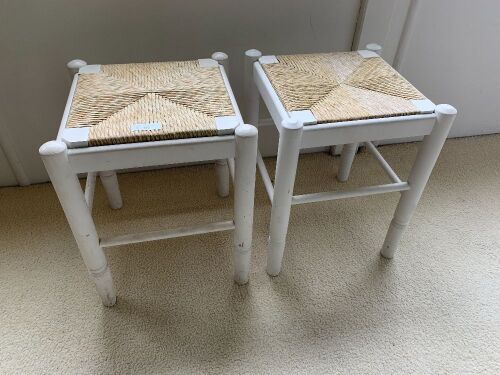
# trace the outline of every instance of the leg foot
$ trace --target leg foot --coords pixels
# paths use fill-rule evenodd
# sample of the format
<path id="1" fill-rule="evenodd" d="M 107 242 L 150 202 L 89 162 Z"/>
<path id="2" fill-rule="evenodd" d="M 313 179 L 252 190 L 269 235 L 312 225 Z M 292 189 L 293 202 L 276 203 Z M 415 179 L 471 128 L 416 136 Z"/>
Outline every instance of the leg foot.
<path id="1" fill-rule="evenodd" d="M 235 245 L 235 250 L 233 255 L 234 269 L 233 278 L 236 283 L 240 285 L 243 285 L 249 282 L 249 278 L 251 259 L 251 253 L 250 249 L 245 251 L 245 250 L 236 248 L 240 245 Z M 241 244 L 241 248 L 245 246 L 244 244 Z"/>
<path id="2" fill-rule="evenodd" d="M 397 248 L 404 231 L 406 229 L 407 225 L 402 224 L 398 224 L 395 220 L 392 220 L 387 234 L 383 245 L 381 250 L 381 254 L 384 258 L 388 259 L 392 259 Z"/>
<path id="3" fill-rule="evenodd" d="M 90 275 L 94 282 L 99 295 L 104 306 L 111 307 L 116 303 L 116 294 L 114 289 L 113 282 L 110 270 L 107 264 L 105 269 L 100 272 L 89 271 Z"/>
<path id="4" fill-rule="evenodd" d="M 271 242 L 271 239 L 269 239 L 269 250 L 267 260 L 267 266 L 266 271 L 268 275 L 273 277 L 278 276 L 281 271 L 282 265 L 282 261 L 284 253 L 285 246 L 285 242 Z"/>

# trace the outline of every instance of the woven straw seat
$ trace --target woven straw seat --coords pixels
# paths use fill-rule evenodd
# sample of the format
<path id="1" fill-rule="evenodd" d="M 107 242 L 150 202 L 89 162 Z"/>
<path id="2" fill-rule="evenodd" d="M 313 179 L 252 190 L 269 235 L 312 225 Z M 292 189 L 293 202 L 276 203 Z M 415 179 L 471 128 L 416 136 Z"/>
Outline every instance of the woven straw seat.
<path id="1" fill-rule="evenodd" d="M 365 51 L 354 52 L 275 56 L 272 61 L 263 62 L 262 66 L 274 89 L 288 112 L 297 111 L 310 111 L 315 118 L 317 123 L 327 123 L 417 114 L 426 112 L 421 103 L 429 102 L 425 97 L 395 70 L 381 58 L 374 54 L 363 55 Z"/>
<path id="2" fill-rule="evenodd" d="M 218 119 L 234 120 L 235 113 L 222 74 L 216 61 L 208 59 L 191 61 L 104 65 L 87 66 L 79 73 L 66 124 L 66 130 L 78 128 L 86 129 L 87 142 L 86 146 L 95 146 L 136 142 L 141 142 L 220 135 L 218 128 Z M 75 134 L 74 129 L 65 134 Z"/>

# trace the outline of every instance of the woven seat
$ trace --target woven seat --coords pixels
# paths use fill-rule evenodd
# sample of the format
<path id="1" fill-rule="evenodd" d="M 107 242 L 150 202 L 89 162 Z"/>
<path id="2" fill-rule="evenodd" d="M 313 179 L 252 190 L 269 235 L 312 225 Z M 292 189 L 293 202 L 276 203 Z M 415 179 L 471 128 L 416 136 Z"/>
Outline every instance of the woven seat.
<path id="1" fill-rule="evenodd" d="M 367 51 L 354 52 L 314 54 L 275 56 L 270 60 L 262 61 L 262 66 L 274 89 L 288 112 L 299 111 L 311 111 L 317 123 L 327 123 L 417 114 L 429 111 L 423 103 L 429 102 L 421 93 L 380 57 Z"/>
<path id="2" fill-rule="evenodd" d="M 73 129 L 85 129 L 84 134 L 87 139 L 85 146 L 99 146 L 104 145 L 221 135 L 219 122 L 234 124 L 235 116 L 230 97 L 221 72 L 216 61 L 208 59 L 191 61 L 104 65 L 88 66 L 80 70 L 66 124 L 65 134 L 67 138 L 75 138 Z M 81 130 L 76 137 L 81 137 Z"/>

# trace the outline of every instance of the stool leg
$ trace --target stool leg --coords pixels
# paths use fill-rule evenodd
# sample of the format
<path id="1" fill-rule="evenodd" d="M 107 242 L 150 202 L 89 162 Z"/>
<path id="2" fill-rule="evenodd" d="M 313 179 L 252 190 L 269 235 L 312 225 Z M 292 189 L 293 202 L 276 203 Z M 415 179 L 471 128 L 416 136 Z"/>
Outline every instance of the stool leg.
<path id="1" fill-rule="evenodd" d="M 260 99 L 258 90 L 253 78 L 254 64 L 262 55 L 260 51 L 253 49 L 245 51 L 244 79 L 245 107 L 245 121 L 255 126 L 258 126 L 259 118 L 259 104 Z"/>
<path id="2" fill-rule="evenodd" d="M 220 197 L 227 197 L 229 194 L 229 173 L 228 162 L 224 159 L 220 159 L 215 162 L 215 167 L 217 183 L 217 192 Z"/>
<path id="3" fill-rule="evenodd" d="M 438 105 L 436 108 L 437 119 L 431 134 L 427 135 L 420 147 L 415 162 L 409 175 L 408 182 L 410 189 L 402 193 L 401 197 L 392 220 L 381 251 L 382 256 L 389 259 L 393 258 L 395 252 L 405 229 L 409 223 L 428 180 L 452 125 L 457 113 L 456 109 L 448 105 Z"/>
<path id="4" fill-rule="evenodd" d="M 120 209 L 123 204 L 118 182 L 117 176 L 115 171 L 104 171 L 99 173 L 100 178 L 104 188 L 111 208 L 114 209 Z"/>
<path id="5" fill-rule="evenodd" d="M 229 174 L 228 163 L 226 159 L 222 159 L 215 162 L 215 167 L 217 183 L 217 192 L 220 197 L 227 197 L 229 194 Z M 228 55 L 223 52 L 214 52 L 211 56 L 212 59 L 216 60 L 219 64 L 223 66 L 226 73 L 229 77 L 229 64 Z"/>
<path id="6" fill-rule="evenodd" d="M 113 285 L 112 277 L 103 251 L 99 244 L 98 235 L 79 182 L 76 175 L 70 167 L 67 155 L 67 147 L 63 142 L 51 141 L 41 146 L 39 151 L 45 166 L 61 204 L 86 266 L 102 301 L 105 306 L 113 306 L 116 302 L 116 296 Z"/>
<path id="7" fill-rule="evenodd" d="M 285 245 L 292 200 L 294 184 L 303 130 L 303 124 L 295 120 L 284 120 L 281 127 L 275 176 L 275 182 L 271 215 L 269 246 L 267 254 L 267 273 L 271 276 L 277 276 L 280 272 Z"/>
<path id="8" fill-rule="evenodd" d="M 348 179 L 353 161 L 358 148 L 358 143 L 348 144 L 344 145 L 341 154 L 340 164 L 337 176 L 337 179 L 342 182 L 344 182 Z"/>
<path id="9" fill-rule="evenodd" d="M 242 124 L 237 127 L 235 131 L 236 153 L 235 161 L 234 192 L 234 221 L 235 225 L 233 258 L 234 266 L 234 279 L 237 284 L 244 284 L 248 282 L 250 269 L 254 203 L 255 183 L 257 151 L 257 130 L 254 126 Z"/>

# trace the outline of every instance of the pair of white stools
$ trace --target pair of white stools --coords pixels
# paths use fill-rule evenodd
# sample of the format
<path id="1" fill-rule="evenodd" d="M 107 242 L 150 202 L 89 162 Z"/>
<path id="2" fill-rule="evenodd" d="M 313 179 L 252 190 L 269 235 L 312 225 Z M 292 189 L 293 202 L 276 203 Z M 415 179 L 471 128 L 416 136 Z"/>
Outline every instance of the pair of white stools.
<path id="1" fill-rule="evenodd" d="M 288 227 L 291 205 L 400 191 L 401 197 L 381 252 L 384 257 L 392 258 L 402 235 L 412 216 L 456 115 L 456 110 L 448 105 L 435 106 L 378 55 L 379 49 L 375 46 L 362 51 L 309 55 L 263 56 L 256 49 L 245 52 L 245 118 L 251 125 L 244 124 L 226 74 L 228 59 L 225 53 L 214 53 L 211 59 L 181 62 L 107 65 L 88 65 L 79 59 L 68 63 L 73 82 L 57 139 L 41 146 L 40 153 L 88 270 L 104 305 L 110 306 L 116 303 L 116 295 L 103 248 L 147 241 L 219 231 L 234 230 L 234 280 L 242 285 L 249 280 L 256 165 L 259 169 L 272 206 L 267 265 L 267 273 L 275 277 L 280 272 Z M 123 206 L 115 170 L 213 160 L 216 167 L 217 191 L 220 196 L 229 195 L 229 180 L 234 183 L 234 220 L 174 229 L 99 238 L 92 216 L 92 200 L 97 176 L 101 178 L 112 209 Z M 380 164 L 390 179 L 390 183 L 347 190 L 300 195 L 292 195 L 300 150 L 314 147 L 343 145 L 338 180 L 346 181 L 359 144 L 364 145 Z M 371 142 L 415 136 L 425 136 L 407 182 L 401 180 Z M 257 147 L 257 129 L 261 97 L 280 132 L 274 187 Z M 77 175 L 87 173 L 85 192 L 81 188 Z"/>

